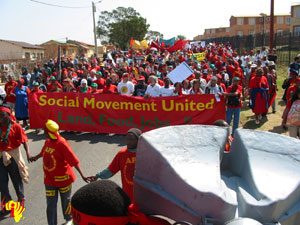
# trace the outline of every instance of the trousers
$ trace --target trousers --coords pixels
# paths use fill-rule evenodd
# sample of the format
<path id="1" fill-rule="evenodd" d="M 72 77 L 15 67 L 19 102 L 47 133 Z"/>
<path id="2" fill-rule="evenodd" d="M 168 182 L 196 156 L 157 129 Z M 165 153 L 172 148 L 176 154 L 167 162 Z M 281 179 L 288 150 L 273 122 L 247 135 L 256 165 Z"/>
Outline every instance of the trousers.
<path id="1" fill-rule="evenodd" d="M 47 208 L 46 210 L 47 218 L 48 225 L 57 225 L 57 208 L 58 196 L 60 193 L 62 211 L 65 220 L 68 221 L 72 219 L 71 214 L 71 197 L 72 185 L 67 186 L 62 188 L 45 185 L 46 194 Z"/>

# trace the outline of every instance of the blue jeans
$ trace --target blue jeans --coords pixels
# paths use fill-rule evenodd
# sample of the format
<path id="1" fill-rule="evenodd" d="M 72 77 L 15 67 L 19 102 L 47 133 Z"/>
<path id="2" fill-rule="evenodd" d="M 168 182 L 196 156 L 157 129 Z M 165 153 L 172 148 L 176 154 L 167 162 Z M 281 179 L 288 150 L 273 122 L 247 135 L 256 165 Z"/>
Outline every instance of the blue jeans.
<path id="1" fill-rule="evenodd" d="M 233 120 L 232 135 L 233 135 L 235 130 L 238 128 L 240 119 L 240 113 L 241 109 L 239 108 L 231 108 L 227 107 L 226 114 L 226 121 L 230 126 L 232 119 L 233 116 Z"/>
<path id="2" fill-rule="evenodd" d="M 18 201 L 21 202 L 24 198 L 24 188 L 22 179 L 19 172 L 18 166 L 14 159 L 12 158 L 11 157 L 11 162 L 8 166 L 4 166 L 2 156 L 0 159 L 0 184 L 1 200 L 0 202 L 5 203 L 11 200 L 12 199 L 9 190 L 8 182 L 9 184 L 9 176 L 12 182 L 18 198 Z M 1 207 L 0 210 L 1 212 Z"/>

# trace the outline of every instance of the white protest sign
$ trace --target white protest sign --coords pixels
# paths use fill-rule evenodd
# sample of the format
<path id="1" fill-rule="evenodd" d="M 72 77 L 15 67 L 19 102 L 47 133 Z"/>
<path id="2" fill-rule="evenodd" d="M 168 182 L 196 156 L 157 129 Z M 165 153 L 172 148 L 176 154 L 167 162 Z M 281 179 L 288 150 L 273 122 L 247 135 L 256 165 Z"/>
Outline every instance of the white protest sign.
<path id="1" fill-rule="evenodd" d="M 116 66 L 116 64 L 110 52 L 107 54 L 107 55 L 110 60 L 112 60 L 113 67 L 114 66 Z"/>
<path id="2" fill-rule="evenodd" d="M 174 84 L 178 82 L 180 82 L 180 83 L 190 76 L 190 75 L 194 73 L 194 71 L 189 67 L 187 63 L 183 62 L 167 75 L 167 76 L 172 82 Z"/>
<path id="3" fill-rule="evenodd" d="M 200 44 L 203 49 L 206 45 L 206 42 L 205 41 L 201 41 L 201 44 Z"/>

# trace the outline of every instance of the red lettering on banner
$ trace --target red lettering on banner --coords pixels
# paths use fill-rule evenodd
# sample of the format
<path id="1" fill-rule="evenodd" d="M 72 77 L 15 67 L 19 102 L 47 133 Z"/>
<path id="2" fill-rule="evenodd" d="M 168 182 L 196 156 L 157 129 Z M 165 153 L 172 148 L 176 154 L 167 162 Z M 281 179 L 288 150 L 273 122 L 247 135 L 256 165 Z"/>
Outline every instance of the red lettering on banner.
<path id="1" fill-rule="evenodd" d="M 35 96 L 31 96 L 29 100 L 29 108 L 31 129 L 42 128 L 47 119 L 51 119 L 58 122 L 61 130 L 90 132 L 94 132 L 124 134 L 132 127 L 136 127 L 146 131 L 157 128 L 171 125 L 194 124 L 212 124 L 219 119 L 225 119 L 225 104 L 223 99 L 219 102 L 216 101 L 214 95 L 194 95 L 174 97 L 144 99 L 118 95 L 111 95 L 101 94 L 97 95 L 72 93 L 39 93 Z"/>

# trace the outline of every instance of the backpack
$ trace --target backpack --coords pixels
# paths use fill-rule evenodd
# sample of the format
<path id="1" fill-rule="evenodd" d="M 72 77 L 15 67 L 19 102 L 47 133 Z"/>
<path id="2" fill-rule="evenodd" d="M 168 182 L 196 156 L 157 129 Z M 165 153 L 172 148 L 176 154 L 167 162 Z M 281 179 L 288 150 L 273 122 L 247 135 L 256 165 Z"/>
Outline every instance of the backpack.
<path id="1" fill-rule="evenodd" d="M 296 100 L 292 105 L 287 117 L 287 125 L 292 126 L 300 126 L 300 100 Z"/>

